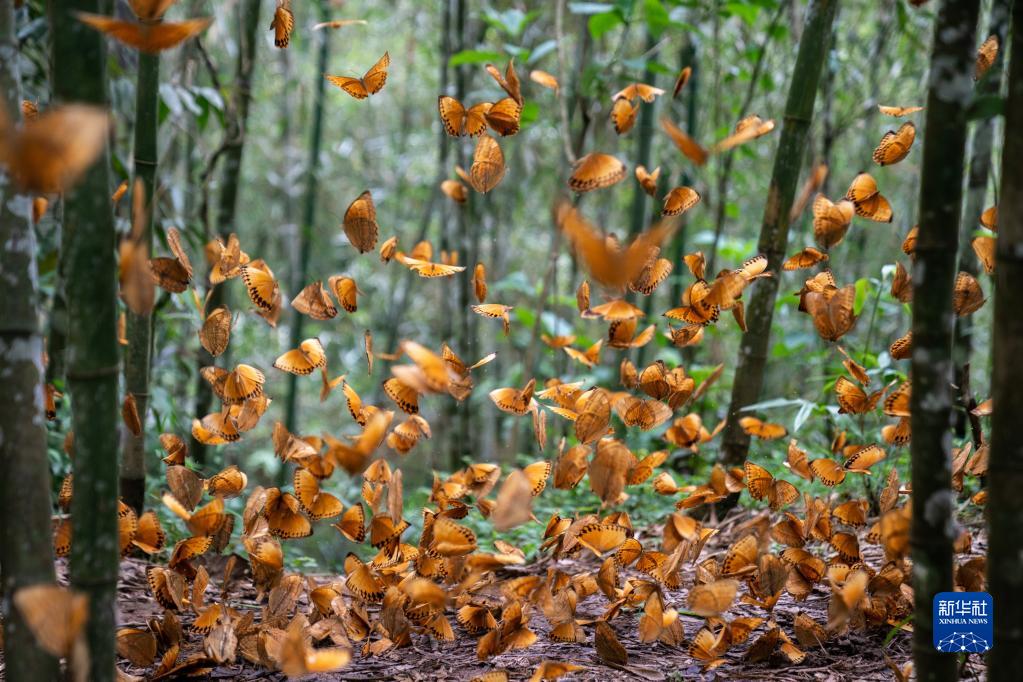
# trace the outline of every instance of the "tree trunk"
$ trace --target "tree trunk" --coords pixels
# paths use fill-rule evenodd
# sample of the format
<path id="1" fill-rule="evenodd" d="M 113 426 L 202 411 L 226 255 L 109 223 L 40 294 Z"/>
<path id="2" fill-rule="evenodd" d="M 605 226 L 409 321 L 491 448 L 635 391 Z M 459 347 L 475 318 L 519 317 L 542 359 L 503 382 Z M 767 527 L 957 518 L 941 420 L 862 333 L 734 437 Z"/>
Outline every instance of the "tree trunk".
<path id="1" fill-rule="evenodd" d="M 126 391 L 134 396 L 143 431 L 136 435 L 124 427 L 120 490 L 125 502 L 141 514 L 145 493 L 145 430 L 150 378 L 152 339 L 152 311 L 140 316 L 128 310 L 126 314 L 126 336 L 128 343 L 124 356 L 124 375 Z M 132 192 L 142 189 L 145 215 L 141 218 L 132 215 L 133 222 L 142 221 L 142 241 L 152 250 L 152 232 L 154 220 L 157 161 L 159 55 L 139 52 L 138 57 L 138 73 L 136 89 L 136 105 L 134 167 L 135 181 Z"/>
<path id="2" fill-rule="evenodd" d="M 936 593 L 953 590 L 953 543 L 957 534 L 954 521 L 955 499 L 951 487 L 950 453 L 953 399 L 952 381 L 953 285 L 962 206 L 962 179 L 967 131 L 966 111 L 971 100 L 976 28 L 979 10 L 979 0 L 947 0 L 941 7 L 935 24 L 927 100 L 919 204 L 919 234 L 913 271 L 913 349 L 910 369 L 913 385 L 911 400 L 912 524 L 910 541 L 913 561 L 913 585 L 915 606 L 913 652 L 918 681 L 957 680 L 957 658 L 938 652 L 932 642 L 932 602 Z"/>
<path id="3" fill-rule="evenodd" d="M 67 354 L 67 383 L 73 415 L 74 442 L 72 519 L 73 537 L 70 566 L 71 586 L 89 595 L 89 614 L 86 631 L 90 657 L 89 680 L 103 682 L 114 678 L 115 603 L 119 555 L 117 522 L 118 466 L 118 381 L 120 372 L 117 341 L 117 264 L 115 256 L 115 232 L 110 200 L 109 158 L 105 152 L 74 189 L 65 194 L 64 234 L 69 330 Z M 73 11 L 102 12 L 99 0 L 78 0 L 50 3 L 50 26 L 54 56 L 52 77 L 54 98 L 59 102 L 84 102 L 106 107 L 107 95 L 105 38 L 76 19 Z"/>
<path id="4" fill-rule="evenodd" d="M 786 104 L 784 119 L 766 202 L 758 246 L 758 252 L 767 256 L 769 269 L 778 274 L 787 249 L 790 211 L 805 153 L 821 71 L 830 41 L 831 29 L 839 0 L 816 0 L 807 8 L 806 23 L 799 47 Z M 754 286 L 746 311 L 748 330 L 741 339 L 722 448 L 724 463 L 740 466 L 747 456 L 750 439 L 739 424 L 739 411 L 758 399 L 762 387 L 779 276 L 759 280 Z"/>
<path id="5" fill-rule="evenodd" d="M 979 226 L 980 216 L 985 207 L 991 164 L 995 120 L 993 116 L 975 122 L 967 182 L 966 203 L 961 230 L 958 269 L 976 275 L 978 271 L 978 262 L 971 245 L 972 233 Z M 955 368 L 955 384 L 960 387 L 970 385 L 968 371 L 972 349 L 973 327 L 972 316 L 956 317 L 954 330 L 953 353 Z M 983 35 L 997 35 L 1000 46 L 1005 46 L 1012 4 L 1011 0 L 995 0 L 991 7 L 988 24 L 990 29 Z M 1001 86 L 1004 56 L 1000 56 L 991 67 L 987 74 L 977 86 L 977 95 L 982 96 L 998 96 Z M 955 412 L 955 429 L 958 437 L 965 437 L 968 420 L 966 413 L 971 407 L 969 398 L 960 392 L 960 409 Z"/>
<path id="6" fill-rule="evenodd" d="M 12 607 L 12 596 L 17 590 L 33 584 L 54 582 L 53 557 L 50 540 L 50 478 L 43 407 L 43 345 L 38 320 L 39 293 L 37 283 L 35 232 L 31 221 L 32 197 L 15 192 L 5 172 L 0 169 L 0 245 L 0 280 L 8 284 L 7 292 L 0 299 L 0 376 L 4 377 L 4 396 L 0 409 L 0 578 L 6 679 L 12 682 L 57 678 L 57 661 L 38 646 L 17 609 Z M 0 93 L 8 120 L 20 120 L 21 89 L 13 1 L 0 1 Z"/>
<path id="7" fill-rule="evenodd" d="M 225 150 L 223 156 L 223 173 L 217 211 L 217 233 L 225 240 L 230 233 L 236 231 L 235 218 L 251 93 L 259 19 L 260 0 L 242 0 L 238 7 L 239 38 L 233 101 L 233 115 L 226 133 Z M 213 400 L 212 387 L 198 375 L 198 368 L 213 364 L 214 358 L 200 347 L 198 356 L 195 415 L 200 419 L 209 412 Z M 213 288 L 207 307 L 211 311 L 227 303 L 227 291 L 223 284 Z M 199 465 L 206 464 L 206 446 L 193 439 L 190 450 Z"/>
<path id="8" fill-rule="evenodd" d="M 1023 592 L 1023 573 L 1019 570 L 1023 544 L 1020 529 L 1023 525 L 1023 443 L 1017 432 L 1023 417 L 1023 363 L 1019 362 L 1023 348 L 1023 317 L 1019 316 L 1020 294 L 1023 289 L 1023 166 L 1018 162 L 1023 156 L 1023 138 L 1018 131 L 1023 122 L 1023 12 L 1018 5 L 1012 16 L 1012 48 L 1005 122 L 1006 134 L 1003 149 L 995 277 L 992 395 L 996 409 L 992 416 L 988 490 L 989 547 L 988 552 L 988 588 L 995 602 L 995 646 L 988 655 L 989 679 L 993 682 L 1017 680 L 1023 667 L 1023 626 L 1020 603 Z"/>
<path id="9" fill-rule="evenodd" d="M 319 163 L 321 149 L 326 80 L 322 75 L 327 72 L 330 47 L 330 30 L 320 30 L 319 35 L 318 67 L 315 74 L 316 80 L 312 130 L 310 141 L 302 222 L 299 234 L 299 257 L 297 278 L 292 284 L 295 295 L 307 284 L 308 269 L 315 226 L 319 173 Z M 285 424 L 289 431 L 297 433 L 298 377 L 289 373 L 285 412 Z M 304 315 L 295 310 L 291 327 L 290 348 L 297 348 L 303 339 Z M 329 21 L 329 10 L 326 3 L 321 3 L 321 21 Z"/>

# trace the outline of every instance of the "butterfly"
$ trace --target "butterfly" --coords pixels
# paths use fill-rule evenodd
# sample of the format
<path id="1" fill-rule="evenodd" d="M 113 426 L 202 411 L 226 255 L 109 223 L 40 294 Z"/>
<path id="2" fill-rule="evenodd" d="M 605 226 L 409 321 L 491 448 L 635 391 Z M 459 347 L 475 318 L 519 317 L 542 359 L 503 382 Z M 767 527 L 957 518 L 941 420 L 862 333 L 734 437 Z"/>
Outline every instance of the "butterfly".
<path id="1" fill-rule="evenodd" d="M 84 105 L 62 105 L 25 121 L 17 130 L 4 113 L 0 113 L 0 164 L 6 166 L 16 184 L 24 190 L 40 194 L 47 194 L 64 192 L 74 186 L 105 148 L 111 124 L 110 114 L 100 108 Z"/>
<path id="2" fill-rule="evenodd" d="M 879 191 L 877 184 L 873 177 L 866 173 L 861 173 L 854 178 L 844 198 L 854 203 L 856 215 L 878 222 L 891 222 L 893 217 L 890 203 Z"/>
<path id="3" fill-rule="evenodd" d="M 815 240 L 822 249 L 829 249 L 842 242 L 845 236 L 855 212 L 855 207 L 853 203 L 847 200 L 842 200 L 834 204 L 822 194 L 817 194 L 812 207 L 813 213 L 813 227 Z"/>
<path id="4" fill-rule="evenodd" d="M 683 89 L 690 79 L 692 74 L 692 66 L 687 66 L 680 70 L 673 88 L 672 98 L 677 98 L 681 91 Z"/>
<path id="5" fill-rule="evenodd" d="M 302 468 L 296 468 L 293 477 L 295 495 L 302 509 L 312 521 L 331 518 L 341 515 L 343 508 L 342 502 L 335 496 L 321 490 L 319 481 L 309 470 Z"/>
<path id="6" fill-rule="evenodd" d="M 787 431 L 783 425 L 765 422 L 755 417 L 744 417 L 739 420 L 739 423 L 745 433 L 766 440 L 774 440 L 782 437 L 786 435 Z"/>
<path id="7" fill-rule="evenodd" d="M 522 389 L 512 388 L 499 388 L 491 391 L 489 396 L 496 406 L 503 411 L 518 415 L 523 415 L 531 409 L 535 409 L 536 404 L 533 396 L 536 380 L 531 378 Z"/>
<path id="8" fill-rule="evenodd" d="M 864 390 L 842 375 L 836 382 L 834 388 L 840 407 L 839 413 L 854 414 L 862 414 L 873 411 L 886 389 L 882 389 L 868 395 Z"/>
<path id="9" fill-rule="evenodd" d="M 279 356 L 275 361 L 273 366 L 286 372 L 297 375 L 309 375 L 316 369 L 322 369 L 326 367 L 326 355 L 322 345 L 318 339 L 313 338 L 302 341 L 297 349 L 291 350 Z"/>
<path id="10" fill-rule="evenodd" d="M 505 172 L 505 163 L 503 154 L 499 145 L 495 139 L 487 134 L 482 134 L 478 141 L 473 156 L 473 162 L 470 168 L 469 175 L 470 184 L 478 193 L 485 194 L 494 189 L 503 179 Z"/>
<path id="11" fill-rule="evenodd" d="M 379 229 L 376 217 L 376 212 L 371 193 L 367 190 L 360 194 L 346 209 L 343 219 L 344 231 L 350 242 L 361 254 L 373 250 L 378 239 Z"/>
<path id="12" fill-rule="evenodd" d="M 708 150 L 693 139 L 667 118 L 661 118 L 661 125 L 678 149 L 689 159 L 700 166 L 705 164 L 710 155 L 726 151 L 771 132 L 775 126 L 774 120 L 764 120 L 752 113 L 740 120 L 736 125 L 733 133 L 715 144 Z"/>
<path id="13" fill-rule="evenodd" d="M 901 302 L 908 303 L 912 301 L 913 297 L 913 293 L 912 280 L 907 270 L 900 261 L 896 265 L 891 287 L 891 292 L 892 296 Z"/>
<path id="14" fill-rule="evenodd" d="M 657 188 L 657 182 L 661 172 L 661 168 L 659 166 L 652 171 L 648 171 L 644 165 L 638 165 L 635 170 L 635 175 L 637 180 L 640 184 L 645 192 L 650 196 L 654 196 Z"/>
<path id="15" fill-rule="evenodd" d="M 306 315 L 315 320 L 327 320 L 335 317 L 338 313 L 320 279 L 304 287 L 291 302 L 292 307 L 298 312 Z"/>
<path id="16" fill-rule="evenodd" d="M 153 258 L 149 260 L 149 267 L 151 271 L 154 283 L 164 289 L 173 293 L 183 293 L 187 288 L 193 274 L 192 266 L 187 254 L 182 247 L 180 231 L 173 227 L 169 227 L 166 232 L 166 238 L 168 246 L 173 254 L 173 258 Z"/>
<path id="17" fill-rule="evenodd" d="M 514 67 L 514 59 L 510 59 L 506 69 L 504 76 L 502 76 L 499 70 L 492 64 L 486 64 L 485 70 L 509 96 L 521 105 L 523 101 L 521 93 L 520 82 Z"/>
<path id="18" fill-rule="evenodd" d="M 280 292 L 278 283 L 269 267 L 260 259 L 241 267 L 241 275 L 250 299 L 260 312 L 272 314 L 280 308 Z"/>
<path id="19" fill-rule="evenodd" d="M 617 157 L 597 152 L 593 152 L 578 159 L 574 165 L 573 172 L 568 181 L 569 187 L 576 192 L 583 193 L 612 186 L 625 178 L 626 174 L 626 166 Z"/>
<path id="20" fill-rule="evenodd" d="M 567 355 L 587 367 L 592 368 L 599 362 L 604 340 L 600 339 L 584 351 L 578 350 L 567 345 L 563 349 Z"/>
<path id="21" fill-rule="evenodd" d="M 605 238 L 599 229 L 586 220 L 576 208 L 567 203 L 560 203 L 555 212 L 557 223 L 572 244 L 575 251 L 583 261 L 594 280 L 610 289 L 621 289 L 638 277 L 649 262 L 652 247 L 658 247 L 673 234 L 677 226 L 673 222 L 663 221 L 637 236 L 625 246 Z M 589 307 L 588 284 L 577 292 L 577 302 L 586 304 L 585 310 Z"/>
<path id="22" fill-rule="evenodd" d="M 468 191 L 466 185 L 457 180 L 447 179 L 441 182 L 440 189 L 445 195 L 453 201 L 459 204 L 463 204 L 467 202 L 468 198 Z"/>
<path id="23" fill-rule="evenodd" d="M 692 188 L 683 186 L 674 188 L 665 196 L 661 214 L 663 216 L 677 216 L 684 213 L 701 201 L 701 196 Z"/>
<path id="24" fill-rule="evenodd" d="M 154 54 L 173 47 L 205 30 L 213 21 L 213 17 L 208 17 L 188 19 L 180 22 L 126 21 L 112 17 L 83 12 L 75 12 L 76 19 L 100 32 L 109 35 L 125 45 L 135 48 L 141 51 Z"/>
<path id="25" fill-rule="evenodd" d="M 953 294 L 953 309 L 959 317 L 967 316 L 975 312 L 985 304 L 986 300 L 977 278 L 967 272 L 963 271 L 958 273 L 954 283 Z"/>
<path id="26" fill-rule="evenodd" d="M 513 306 L 509 306 L 495 303 L 482 303 L 480 304 L 471 306 L 472 310 L 481 316 L 496 319 L 502 319 L 503 326 L 505 337 L 510 333 L 510 323 L 509 312 L 514 309 Z"/>
<path id="27" fill-rule="evenodd" d="M 658 400 L 650 399 L 645 400 L 634 396 L 625 395 L 614 402 L 614 409 L 626 426 L 636 426 L 645 431 L 651 430 L 670 419 L 673 414 L 672 408 Z"/>
<path id="28" fill-rule="evenodd" d="M 644 346 L 654 339 L 655 325 L 650 325 L 636 334 L 638 319 L 633 319 L 611 322 L 608 331 L 608 346 L 615 348 L 638 348 Z"/>
<path id="29" fill-rule="evenodd" d="M 438 97 L 438 108 L 442 123 L 448 135 L 455 137 L 467 135 L 473 137 L 481 135 L 486 131 L 487 125 L 485 114 L 493 105 L 488 102 L 482 102 L 467 108 L 456 99 L 452 97 L 442 95 Z"/>
<path id="30" fill-rule="evenodd" d="M 352 25 L 365 25 L 369 23 L 365 20 L 357 19 L 342 19 L 318 23 L 313 26 L 313 30 L 320 30 L 325 28 L 336 29 Z"/>
<path id="31" fill-rule="evenodd" d="M 362 100 L 380 91 L 385 85 L 387 78 L 387 69 L 390 63 L 389 53 L 385 52 L 383 56 L 368 70 L 362 78 L 355 78 L 342 76 L 324 75 L 327 80 L 343 90 L 355 99 Z"/>
<path id="32" fill-rule="evenodd" d="M 798 490 L 789 482 L 777 479 L 764 468 L 746 460 L 744 467 L 746 478 L 746 485 L 752 497 L 758 500 L 767 499 L 771 509 L 775 511 L 797 500 L 799 496 Z"/>
<path id="33" fill-rule="evenodd" d="M 916 135 L 916 126 L 911 122 L 906 122 L 901 125 L 897 131 L 889 131 L 885 133 L 872 155 L 873 160 L 880 166 L 892 165 L 904 159 L 908 154 Z"/>
<path id="34" fill-rule="evenodd" d="M 999 40 L 997 35 L 992 34 L 982 43 L 977 52 L 975 67 L 974 80 L 980 80 L 988 71 L 994 63 L 997 58 L 999 50 Z"/>
<path id="35" fill-rule="evenodd" d="M 803 296 L 802 301 L 807 312 L 811 315 L 815 327 L 821 338 L 831 341 L 836 341 L 851 330 L 858 319 L 854 312 L 855 288 L 851 285 L 838 289 L 830 285 L 819 291 L 809 291 Z"/>
<path id="36" fill-rule="evenodd" d="M 553 90 L 557 92 L 560 87 L 559 83 L 556 77 L 549 73 L 541 70 L 532 70 L 529 75 L 532 81 L 546 88 Z"/>
<path id="37" fill-rule="evenodd" d="M 971 247 L 984 268 L 985 272 L 989 275 L 993 274 L 995 266 L 996 256 L 996 238 L 988 236 L 977 236 L 971 242 Z"/>
<path id="38" fill-rule="evenodd" d="M 288 47 L 290 39 L 294 26 L 294 16 L 290 7 L 290 0 L 278 0 L 273 19 L 270 25 L 270 30 L 274 30 L 274 45 L 279 48 L 283 49 Z"/>
<path id="39" fill-rule="evenodd" d="M 487 295 L 486 267 L 482 262 L 478 262 L 474 268 L 473 279 L 474 293 L 479 304 L 484 303 Z"/>
<path id="40" fill-rule="evenodd" d="M 828 254 L 813 247 L 807 246 L 797 253 L 787 259 L 783 264 L 783 270 L 790 271 L 800 269 L 809 268 L 818 263 L 828 260 Z"/>
<path id="41" fill-rule="evenodd" d="M 363 293 L 360 291 L 356 282 L 352 277 L 335 275 L 329 278 L 328 284 L 338 301 L 346 312 L 353 313 L 358 310 L 358 306 L 357 295 Z"/>
<path id="42" fill-rule="evenodd" d="M 629 99 L 621 98 L 614 101 L 611 109 L 610 116 L 614 130 L 619 135 L 623 135 L 632 129 L 637 119 L 639 108 L 639 103 L 633 104 Z"/>
<path id="43" fill-rule="evenodd" d="M 878 104 L 878 108 L 879 112 L 885 115 L 896 117 L 904 117 L 917 112 L 922 111 L 925 107 L 917 106 L 900 107 L 898 106 L 887 106 Z"/>

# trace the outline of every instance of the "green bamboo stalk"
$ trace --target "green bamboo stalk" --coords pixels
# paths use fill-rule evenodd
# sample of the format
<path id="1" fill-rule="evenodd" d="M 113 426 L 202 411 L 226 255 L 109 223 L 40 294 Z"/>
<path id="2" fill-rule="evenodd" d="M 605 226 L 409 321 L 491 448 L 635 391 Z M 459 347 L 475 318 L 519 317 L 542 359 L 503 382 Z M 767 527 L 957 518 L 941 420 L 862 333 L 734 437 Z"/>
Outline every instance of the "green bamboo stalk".
<path id="1" fill-rule="evenodd" d="M 251 100 L 257 35 L 260 24 L 259 14 L 260 0 L 242 0 L 237 7 L 239 44 L 236 65 L 231 117 L 223 146 L 221 190 L 218 199 L 216 225 L 217 233 L 225 241 L 231 232 L 236 232 L 235 220 L 244 149 L 247 136 L 246 131 Z M 197 365 L 195 415 L 200 418 L 209 412 L 213 401 L 210 385 L 197 374 L 200 367 L 214 364 L 214 358 L 200 347 Z M 228 289 L 223 284 L 213 288 L 206 309 L 213 310 L 227 303 Z M 197 463 L 205 465 L 207 458 L 207 447 L 192 438 L 190 449 Z M 205 214 L 202 221 L 207 225 Z"/>
<path id="2" fill-rule="evenodd" d="M 145 493 L 145 432 L 150 380 L 153 318 L 151 311 L 141 315 L 128 310 L 126 314 L 126 337 L 128 342 L 124 356 L 124 378 L 127 392 L 134 396 L 142 427 L 141 433 L 136 435 L 128 429 L 124 429 L 120 484 L 121 495 L 126 503 L 141 514 Z M 141 220 L 142 232 L 140 239 L 152 250 L 157 165 L 158 97 L 160 62 L 158 55 L 139 52 L 136 89 L 136 113 L 134 143 L 134 167 L 135 181 L 132 192 L 143 191 L 144 217 L 132 216 L 134 225 Z"/>
<path id="3" fill-rule="evenodd" d="M 991 166 L 995 119 L 990 117 L 979 121 L 974 125 L 971 154 L 967 179 L 967 190 L 958 257 L 959 263 L 958 269 L 976 275 L 978 271 L 978 262 L 971 246 L 972 233 L 978 226 L 986 199 Z M 955 382 L 957 386 L 969 386 L 968 368 L 973 347 L 973 316 L 957 317 L 954 330 L 953 354 L 955 365 Z M 990 10 L 987 35 L 997 35 L 1000 45 L 1005 45 L 1012 4 L 1011 0 L 994 0 Z M 977 86 L 977 95 L 997 95 L 1001 88 L 1004 57 L 1000 56 Z M 957 437 L 965 436 L 967 423 L 966 412 L 971 407 L 965 402 L 955 416 Z M 966 399 L 960 394 L 960 402 Z"/>
<path id="4" fill-rule="evenodd" d="M 910 542 L 913 562 L 914 616 L 913 650 L 917 680 L 929 682 L 958 679 L 956 657 L 937 651 L 933 644 L 932 602 L 936 593 L 953 590 L 953 543 L 958 532 L 954 523 L 955 497 L 951 489 L 950 451 L 953 403 L 952 346 L 953 327 L 952 296 L 962 205 L 962 179 L 967 131 L 966 112 L 972 98 L 975 38 L 979 9 L 979 0 L 946 0 L 940 8 L 934 30 L 927 100 L 919 202 L 919 234 L 913 271 L 914 297 L 913 305 L 911 374 L 913 385 L 911 400 L 912 524 Z"/>
<path id="5" fill-rule="evenodd" d="M 53 556 L 50 540 L 50 478 L 43 407 L 43 342 L 38 322 L 40 297 L 37 279 L 35 234 L 31 220 L 33 198 L 14 189 L 5 171 L 0 168 L 0 245 L 0 280 L 8 284 L 6 294 L 0 298 L 0 376 L 4 376 L 4 391 L 0 406 L 0 590 L 6 596 L 0 604 L 3 624 L 5 676 L 11 682 L 57 679 L 57 661 L 38 646 L 17 608 L 13 608 L 10 596 L 23 587 L 54 581 Z M 15 32 L 15 15 L 12 0 L 1 0 L 0 5 L 0 95 L 8 120 L 19 121 L 21 96 L 19 56 Z"/>
<path id="6" fill-rule="evenodd" d="M 1020 293 L 1023 289 L 1023 166 L 1018 162 L 1023 156 L 1023 138 L 1018 131 L 1023 122 L 1023 12 L 1018 5 L 1012 15 L 1012 45 L 1005 123 L 1006 134 L 1003 149 L 995 278 L 992 395 L 996 407 L 991 424 L 991 445 L 988 482 L 989 502 L 988 588 L 994 599 L 994 635 L 996 644 L 989 654 L 989 681 L 1002 682 L 1018 679 L 1023 666 L 1023 626 L 1020 603 L 1023 592 L 1023 574 L 1020 570 L 1020 558 L 1023 548 L 1019 529 L 1023 526 L 1023 442 L 1017 432 L 1023 417 L 1023 363 L 1019 362 L 1023 346 L 1023 319 L 1020 315 Z"/>
<path id="7" fill-rule="evenodd" d="M 809 137 L 809 132 L 820 76 L 830 40 L 831 29 L 839 0 L 815 0 L 807 9 L 806 22 L 800 42 L 785 109 L 784 119 L 768 192 L 757 251 L 767 256 L 769 269 L 778 273 L 787 249 L 790 212 Z M 742 408 L 757 401 L 762 388 L 775 301 L 779 284 L 777 276 L 760 280 L 754 287 L 746 311 L 748 331 L 742 336 L 722 447 L 722 460 L 731 465 L 739 465 L 746 459 L 750 440 L 739 424 L 739 413 Z"/>
<path id="8" fill-rule="evenodd" d="M 108 156 L 104 153 L 75 188 L 65 194 L 64 241 L 68 248 L 65 258 L 69 328 L 67 355 L 67 382 L 71 403 L 75 436 L 74 491 L 72 506 L 73 541 L 70 565 L 71 586 L 87 594 L 90 602 L 86 634 L 90 657 L 89 680 L 103 682 L 114 679 L 115 602 L 119 555 L 116 511 L 118 478 L 117 452 L 118 444 L 118 380 L 120 372 L 116 334 L 117 318 L 117 268 Z M 70 0 L 49 3 L 53 59 L 52 80 L 54 99 L 60 102 L 85 102 L 101 106 L 107 105 L 106 50 L 102 36 L 75 19 L 74 11 L 100 13 L 105 11 L 98 0 Z"/>
<path id="9" fill-rule="evenodd" d="M 302 222 L 299 234 L 299 252 L 298 275 L 292 287 L 296 293 L 306 285 L 315 226 L 319 177 L 319 159 L 322 145 L 326 79 L 322 75 L 327 72 L 330 48 L 329 31 L 319 31 L 318 67 L 315 76 L 316 80 L 312 131 L 310 139 Z M 298 383 L 296 374 L 289 374 L 285 409 L 285 424 L 289 431 L 297 432 Z M 304 315 L 295 310 L 291 327 L 290 348 L 296 348 L 303 339 Z M 329 11 L 326 3 L 320 3 L 321 21 L 329 20 Z"/>

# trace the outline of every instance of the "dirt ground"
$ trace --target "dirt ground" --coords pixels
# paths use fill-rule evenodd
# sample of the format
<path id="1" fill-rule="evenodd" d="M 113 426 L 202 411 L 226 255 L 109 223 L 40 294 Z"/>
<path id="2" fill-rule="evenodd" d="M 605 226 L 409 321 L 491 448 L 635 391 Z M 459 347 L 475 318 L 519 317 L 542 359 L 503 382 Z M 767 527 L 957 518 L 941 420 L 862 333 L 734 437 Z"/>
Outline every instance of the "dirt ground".
<path id="1" fill-rule="evenodd" d="M 451 619 L 457 640 L 449 643 L 414 634 L 412 647 L 363 658 L 357 651 L 351 664 L 340 672 L 306 676 L 305 680 L 468 680 L 487 671 L 506 670 L 512 680 L 526 680 L 543 660 L 557 660 L 586 667 L 561 679 L 570 680 L 772 680 L 776 682 L 896 679 L 885 663 L 883 653 L 901 665 L 910 658 L 910 635 L 899 630 L 885 646 L 890 629 L 854 632 L 828 641 L 824 646 L 806 651 L 806 659 L 798 666 L 775 660 L 762 664 L 750 664 L 742 658 L 749 644 L 732 648 L 725 656 L 727 664 L 706 673 L 684 647 L 640 643 L 636 624 L 642 612 L 624 610 L 610 623 L 630 656 L 627 666 L 614 666 L 597 658 L 592 642 L 564 644 L 549 641 L 547 620 L 535 609 L 530 627 L 539 635 L 536 644 L 526 649 L 512 650 L 484 662 L 476 659 L 476 640 Z M 148 619 L 162 614 L 162 609 L 152 600 L 145 576 L 146 561 L 129 557 L 122 562 L 118 606 L 119 627 L 145 627 Z M 827 622 L 829 589 L 819 584 L 807 600 L 798 603 L 786 592 L 773 611 L 776 621 L 790 634 L 794 616 L 803 611 L 820 622 Z M 239 657 L 239 663 L 215 668 L 205 679 L 222 680 L 282 680 L 284 675 L 251 665 Z M 570 574 L 599 569 L 596 561 L 542 559 L 511 574 L 544 573 L 552 566 Z M 240 611 L 261 609 L 248 576 L 235 578 L 228 603 Z M 582 619 L 599 617 L 606 605 L 606 599 L 598 593 L 580 602 L 577 616 Z M 984 661 L 975 655 L 962 663 L 962 679 L 984 679 Z M 225 557 L 210 557 L 207 562 L 212 581 L 211 593 L 219 593 Z M 702 558 L 724 553 L 730 541 L 725 532 L 703 551 Z M 683 589 L 665 592 L 666 607 L 684 608 L 687 591 Z M 728 616 L 765 616 L 763 609 L 738 603 L 730 610 Z M 700 629 L 702 619 L 682 615 L 687 641 Z M 118 663 L 122 671 L 147 678 L 155 668 L 137 668 L 123 660 Z M 864 554 L 869 564 L 878 565 L 881 551 L 873 545 L 863 544 Z M 981 555 L 985 549 L 985 537 L 976 532 L 972 552 Z M 303 594 L 298 609 L 308 613 L 309 603 Z M 184 626 L 192 622 L 193 614 L 179 614 Z M 198 643 L 201 637 L 185 628 L 186 637 Z M 681 584 L 692 584 L 691 565 Z M 754 641 L 765 628 L 762 624 L 749 640 Z M 731 526 L 737 521 L 733 517 L 721 525 Z M 58 571 L 63 575 L 65 567 L 62 561 Z M 592 627 L 586 626 L 587 634 L 592 637 Z"/>

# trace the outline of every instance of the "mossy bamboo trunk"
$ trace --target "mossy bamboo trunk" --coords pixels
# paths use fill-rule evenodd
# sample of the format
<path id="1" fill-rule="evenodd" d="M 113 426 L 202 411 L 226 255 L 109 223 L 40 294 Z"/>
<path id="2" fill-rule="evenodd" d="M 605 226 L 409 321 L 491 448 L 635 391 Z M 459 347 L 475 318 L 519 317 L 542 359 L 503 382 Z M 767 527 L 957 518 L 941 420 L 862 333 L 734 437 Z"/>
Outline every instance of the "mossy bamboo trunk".
<path id="1" fill-rule="evenodd" d="M 1018 433 L 1023 417 L 1023 364 L 1019 360 L 1023 351 L 1023 317 L 1020 312 L 1023 283 L 1023 164 L 1023 136 L 1019 133 L 1023 122 L 1023 8 L 1017 5 L 1012 18 L 1012 49 L 1005 123 L 1006 136 L 1002 152 L 1002 170 L 995 277 L 992 396 L 996 407 L 992 417 L 988 488 L 989 551 L 988 558 L 988 588 L 995 600 L 994 647 L 989 655 L 989 681 L 1000 682 L 1019 679 L 1023 666 L 1023 572 L 1020 567 L 1023 543 L 1020 531 L 1023 526 L 1023 441 Z"/>
<path id="2" fill-rule="evenodd" d="M 15 190 L 4 170 L 0 169 L 0 258 L 0 280 L 5 283 L 5 293 L 0 298 L 0 376 L 4 377 L 4 389 L 0 404 L 0 582 L 3 599 L 0 604 L 3 625 L 5 677 L 10 682 L 56 679 L 58 662 L 39 647 L 10 598 L 21 587 L 54 581 L 53 557 L 50 540 L 50 478 L 43 404 L 43 344 L 39 326 L 39 295 L 36 264 L 36 242 L 32 221 L 32 198 Z M 9 121 L 20 119 L 21 88 L 13 0 L 0 0 L 0 95 Z"/>
<path id="3" fill-rule="evenodd" d="M 807 9 L 806 21 L 793 71 L 777 150 L 766 202 L 757 251 L 767 257 L 769 270 L 779 274 L 788 244 L 789 216 L 806 150 L 817 91 L 838 4 L 838 0 L 814 0 Z M 776 276 L 759 280 L 754 286 L 746 307 L 747 332 L 741 338 L 728 414 L 728 423 L 723 434 L 722 460 L 729 465 L 740 465 L 746 458 L 750 440 L 739 424 L 740 410 L 756 402 L 761 392 L 770 340 L 770 330 L 780 278 Z"/>
<path id="4" fill-rule="evenodd" d="M 950 449 L 954 399 L 952 349 L 953 324 L 952 293 L 956 272 L 967 127 L 966 111 L 972 99 L 976 27 L 979 13 L 979 0 L 949 0 L 941 5 L 934 30 L 927 100 L 919 201 L 919 234 L 913 271 L 913 349 L 911 363 L 912 390 L 911 407 L 912 516 L 911 543 L 915 605 L 913 648 L 917 679 L 922 681 L 957 680 L 957 658 L 937 651 L 933 645 L 932 600 L 936 593 L 953 589 L 953 543 L 957 533 L 954 522 L 955 496 L 951 489 Z"/>
<path id="5" fill-rule="evenodd" d="M 66 291 L 69 325 L 66 372 L 75 432 L 73 468 L 74 492 L 71 510 L 73 533 L 70 569 L 71 586 L 89 595 L 90 605 L 86 631 L 90 657 L 89 679 L 93 682 L 105 682 L 114 678 L 115 603 L 119 556 L 116 509 L 118 492 L 118 382 L 120 371 L 117 337 L 117 268 L 108 153 L 104 153 L 65 197 L 64 228 Z M 49 4 L 53 60 L 52 80 L 54 99 L 59 102 L 83 102 L 107 106 L 106 53 L 104 37 L 75 19 L 73 11 L 104 13 L 107 7 L 96 0 L 67 0 Z"/>

